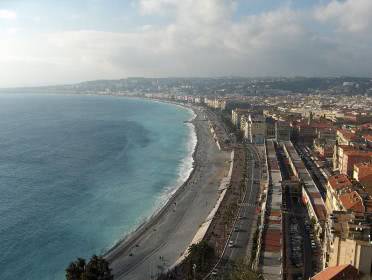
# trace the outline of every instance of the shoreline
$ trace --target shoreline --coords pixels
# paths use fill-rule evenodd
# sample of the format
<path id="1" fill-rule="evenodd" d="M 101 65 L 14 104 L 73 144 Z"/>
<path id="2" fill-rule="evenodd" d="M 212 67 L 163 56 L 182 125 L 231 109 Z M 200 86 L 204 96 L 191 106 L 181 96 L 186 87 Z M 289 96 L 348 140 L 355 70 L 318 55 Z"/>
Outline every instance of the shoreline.
<path id="1" fill-rule="evenodd" d="M 184 160 L 189 158 L 192 160 L 192 167 L 187 177 L 177 186 L 170 190 L 169 195 L 159 206 L 154 209 L 152 214 L 145 218 L 146 219 L 128 233 L 107 250 L 104 252 L 103 256 L 105 259 L 109 255 L 117 248 L 126 244 L 124 248 L 129 247 L 133 245 L 132 243 L 136 241 L 144 231 L 148 229 L 162 214 L 162 213 L 166 211 L 168 207 L 172 205 L 179 192 L 187 185 L 193 174 L 195 170 L 196 162 L 196 153 L 198 149 L 199 143 L 197 127 L 195 126 L 194 121 L 198 116 L 195 110 L 192 106 L 186 106 L 182 104 L 174 102 L 152 99 L 137 97 L 123 96 L 126 98 L 144 100 L 152 102 L 156 102 L 178 106 L 191 111 L 193 115 L 192 118 L 186 121 L 187 123 L 192 125 L 192 129 L 189 135 L 189 141 L 192 140 L 192 134 L 195 134 L 196 141 L 191 154 L 191 158 L 188 153 Z M 179 179 L 180 175 L 178 175 L 176 181 L 180 180 Z M 187 141 L 187 146 L 189 143 Z"/>
<path id="2" fill-rule="evenodd" d="M 182 256 L 197 232 L 215 205 L 219 197 L 218 189 L 227 167 L 226 163 L 230 158 L 230 153 L 219 151 L 209 130 L 208 124 L 201 109 L 177 103 L 172 104 L 194 111 L 195 117 L 192 122 L 197 138 L 197 142 L 192 155 L 193 161 L 193 168 L 188 177 L 174 192 L 161 209 L 147 220 L 138 226 L 136 230 L 129 234 L 107 251 L 104 256 L 109 262 L 116 279 L 130 279 L 136 280 L 149 279 L 158 273 L 168 270 Z M 159 100 L 152 100 L 158 102 L 163 102 Z"/>

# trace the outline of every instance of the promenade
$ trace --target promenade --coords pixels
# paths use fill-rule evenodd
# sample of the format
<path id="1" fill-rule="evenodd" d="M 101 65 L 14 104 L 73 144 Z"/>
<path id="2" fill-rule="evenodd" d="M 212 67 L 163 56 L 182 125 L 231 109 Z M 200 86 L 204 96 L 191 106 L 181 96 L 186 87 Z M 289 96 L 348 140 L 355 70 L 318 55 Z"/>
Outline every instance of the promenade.
<path id="1" fill-rule="evenodd" d="M 195 109 L 196 116 L 194 123 L 198 140 L 197 148 L 194 154 L 194 170 L 188 180 L 179 189 L 163 209 L 124 241 L 120 243 L 107 253 L 105 257 L 109 261 L 116 279 L 140 280 L 147 279 L 155 279 L 158 274 L 169 269 L 182 255 L 194 237 L 199 228 L 215 205 L 219 196 L 218 188 L 222 179 L 229 171 L 230 152 L 219 151 L 209 131 L 208 123 L 204 118 L 204 114 L 199 109 Z"/>

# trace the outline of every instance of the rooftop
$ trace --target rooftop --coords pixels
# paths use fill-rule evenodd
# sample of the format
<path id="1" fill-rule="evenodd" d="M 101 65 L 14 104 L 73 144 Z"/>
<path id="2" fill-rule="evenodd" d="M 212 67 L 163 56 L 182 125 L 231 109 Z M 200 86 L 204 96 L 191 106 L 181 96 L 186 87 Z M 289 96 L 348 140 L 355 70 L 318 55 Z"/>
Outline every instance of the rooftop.
<path id="1" fill-rule="evenodd" d="M 365 207 L 363 203 L 363 201 L 359 194 L 355 191 L 353 191 L 348 193 L 342 194 L 339 197 L 339 198 L 343 206 L 348 210 L 352 210 L 356 212 L 363 213 L 365 212 Z"/>
<path id="2" fill-rule="evenodd" d="M 328 182 L 332 189 L 336 191 L 344 188 L 352 186 L 352 182 L 349 180 L 348 176 L 344 174 L 339 174 L 341 175 L 336 175 L 329 177 Z"/>
<path id="3" fill-rule="evenodd" d="M 321 280 L 342 279 L 347 279 L 346 276 L 350 277 L 351 276 L 356 278 L 354 278 L 355 280 L 358 275 L 358 271 L 355 267 L 350 264 L 346 264 L 348 265 L 341 265 L 337 266 L 329 267 L 320 272 L 311 278 L 311 280 Z M 346 274 L 347 271 L 347 276 Z M 345 278 L 340 278 L 343 277 Z"/>
<path id="4" fill-rule="evenodd" d="M 353 133 L 350 131 L 346 129 L 339 129 L 338 128 L 337 133 L 342 135 L 342 137 L 349 141 L 356 140 L 357 138 L 357 136 Z"/>
<path id="5" fill-rule="evenodd" d="M 353 149 L 352 150 L 348 150 L 344 151 L 344 155 L 345 154 L 348 156 L 366 157 L 371 157 L 372 159 L 372 151 L 361 150 Z"/>
<path id="6" fill-rule="evenodd" d="M 367 141 L 372 142 L 372 135 L 370 134 L 365 134 L 367 135 L 363 135 L 363 138 Z"/>

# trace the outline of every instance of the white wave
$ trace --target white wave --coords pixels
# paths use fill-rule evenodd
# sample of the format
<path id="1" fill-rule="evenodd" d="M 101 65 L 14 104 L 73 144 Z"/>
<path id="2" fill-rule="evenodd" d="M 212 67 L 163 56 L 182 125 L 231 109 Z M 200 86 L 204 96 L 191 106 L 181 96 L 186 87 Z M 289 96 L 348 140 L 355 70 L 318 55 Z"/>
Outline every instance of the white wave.
<path id="1" fill-rule="evenodd" d="M 170 185 L 166 187 L 162 193 L 155 202 L 155 206 L 156 204 L 154 215 L 164 207 L 168 201 L 176 192 L 186 181 L 192 173 L 194 166 L 194 161 L 193 156 L 197 143 L 197 137 L 194 124 L 190 122 L 197 117 L 195 113 L 191 108 L 185 107 L 178 105 L 179 106 L 190 111 L 191 117 L 185 125 L 188 127 L 188 137 L 186 149 L 186 155 L 180 164 L 178 170 L 178 175 L 176 181 Z"/>
<path id="2" fill-rule="evenodd" d="M 190 122 L 195 119 L 196 115 L 194 111 L 190 108 L 186 107 L 176 104 L 173 104 L 188 110 L 191 114 L 190 120 L 184 124 L 188 127 L 188 137 L 186 149 L 186 155 L 181 162 L 178 169 L 178 175 L 176 181 L 165 188 L 163 192 L 155 200 L 152 209 L 149 211 L 147 211 L 140 216 L 137 221 L 128 231 L 124 233 L 124 237 L 114 242 L 113 245 L 117 244 L 122 241 L 129 237 L 136 232 L 139 228 L 147 223 L 153 217 L 158 214 L 161 210 L 167 203 L 177 191 L 187 180 L 191 174 L 194 168 L 194 160 L 193 155 L 195 151 L 197 144 L 197 136 L 194 124 Z M 112 246 L 103 250 L 107 252 Z"/>

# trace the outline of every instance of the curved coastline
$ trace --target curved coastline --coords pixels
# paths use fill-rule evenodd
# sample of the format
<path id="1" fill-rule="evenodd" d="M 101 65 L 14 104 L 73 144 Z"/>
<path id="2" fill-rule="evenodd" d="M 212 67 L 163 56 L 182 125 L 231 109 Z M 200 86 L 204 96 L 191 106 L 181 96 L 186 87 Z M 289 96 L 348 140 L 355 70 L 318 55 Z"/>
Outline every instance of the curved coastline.
<path id="1" fill-rule="evenodd" d="M 191 142 L 193 146 L 183 160 L 183 166 L 187 160 L 192 160 L 192 165 L 185 175 L 182 175 L 182 165 L 175 183 L 173 187 L 169 186 L 168 192 L 163 193 L 165 197 L 164 201 L 160 201 L 160 205 L 154 209 L 152 214 L 150 216 L 146 217 L 144 221 L 135 226 L 133 230 L 128 233 L 107 250 L 103 254 L 105 258 L 110 256 L 113 251 L 120 246 L 124 250 L 128 249 L 133 246 L 136 241 L 140 238 L 142 234 L 158 221 L 161 217 L 163 213 L 170 209 L 168 208 L 173 205 L 179 193 L 183 191 L 191 178 L 195 170 L 196 160 L 196 153 L 199 146 L 197 126 L 193 123 L 197 116 L 197 114 L 192 106 L 187 106 L 183 104 L 167 101 L 136 97 L 127 97 L 125 98 L 137 99 L 174 105 L 188 110 L 192 113 L 192 117 L 188 121 L 187 125 L 191 127 L 188 137 L 188 146 Z"/>
<path id="2" fill-rule="evenodd" d="M 156 275 L 169 269 L 184 255 L 187 249 L 207 217 L 215 206 L 220 194 L 218 188 L 227 171 L 230 153 L 219 150 L 210 132 L 207 120 L 203 111 L 195 106 L 194 110 L 197 115 L 193 122 L 198 140 L 196 147 L 193 154 L 194 162 L 193 169 L 188 178 L 175 192 L 171 198 L 162 209 L 147 222 L 142 224 L 140 228 L 109 251 L 105 256 L 112 268 L 115 279 L 120 280 L 134 280 L 153 279 Z"/>

